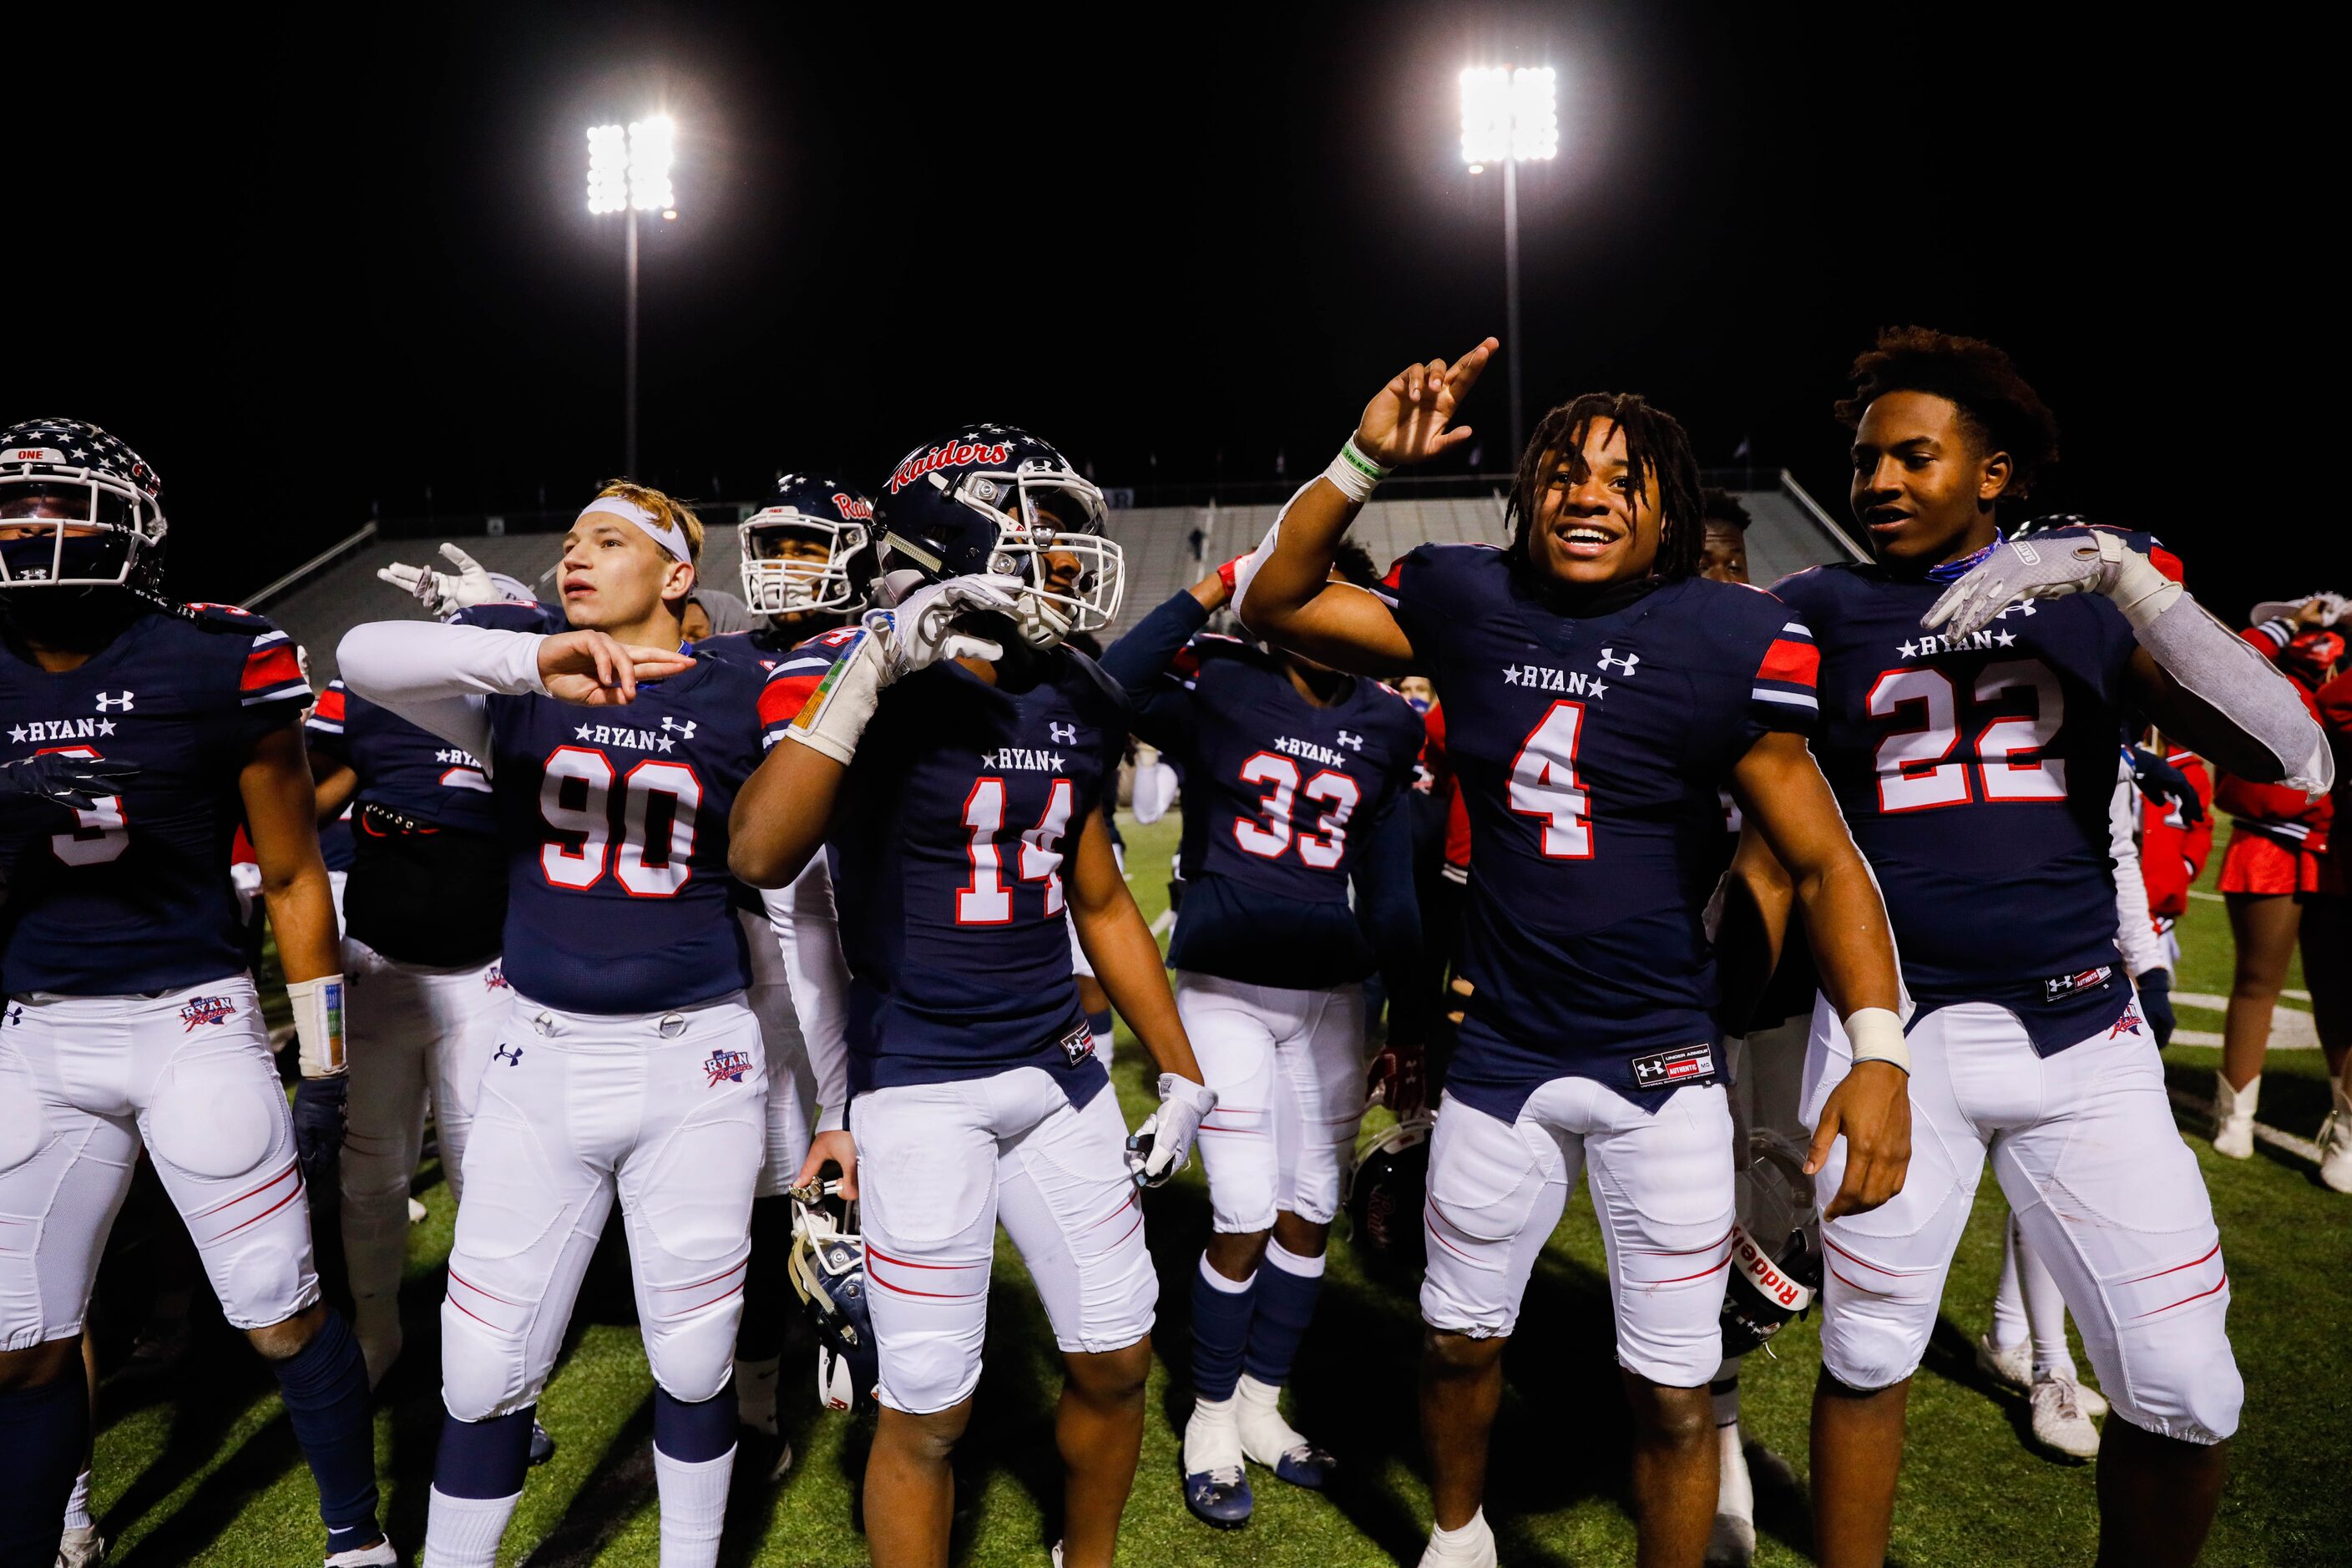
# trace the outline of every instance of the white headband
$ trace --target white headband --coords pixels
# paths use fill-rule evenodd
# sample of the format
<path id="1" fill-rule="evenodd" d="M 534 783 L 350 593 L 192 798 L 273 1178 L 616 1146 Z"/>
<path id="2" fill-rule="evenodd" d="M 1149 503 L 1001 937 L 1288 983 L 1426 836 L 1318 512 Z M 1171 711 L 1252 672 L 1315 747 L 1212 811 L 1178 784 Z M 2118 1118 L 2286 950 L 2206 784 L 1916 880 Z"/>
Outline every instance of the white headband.
<path id="1" fill-rule="evenodd" d="M 622 498 L 608 496 L 595 499 L 583 508 L 576 521 L 583 521 L 593 514 L 606 514 L 633 522 L 649 537 L 679 562 L 691 563 L 691 556 L 683 530 L 677 523 L 663 524 L 646 510 Z"/>

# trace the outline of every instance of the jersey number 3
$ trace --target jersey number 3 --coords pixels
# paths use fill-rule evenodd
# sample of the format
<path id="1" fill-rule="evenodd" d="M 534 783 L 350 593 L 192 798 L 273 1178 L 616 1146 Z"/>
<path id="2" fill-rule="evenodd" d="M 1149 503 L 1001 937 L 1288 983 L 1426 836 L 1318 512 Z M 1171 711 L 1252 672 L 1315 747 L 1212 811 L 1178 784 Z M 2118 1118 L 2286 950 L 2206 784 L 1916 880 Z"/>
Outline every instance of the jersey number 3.
<path id="1" fill-rule="evenodd" d="M 1327 869 L 1338 867 L 1346 854 L 1346 825 L 1360 799 L 1360 788 L 1349 775 L 1331 770 L 1319 771 L 1300 788 L 1299 769 L 1286 756 L 1260 751 L 1240 767 L 1243 784 L 1273 786 L 1261 801 L 1262 824 L 1236 816 L 1233 829 L 1239 847 L 1249 854 L 1270 859 L 1277 858 L 1295 843 L 1299 860 L 1313 868 Z M 1294 832 L 1292 816 L 1295 796 L 1298 794 L 1333 808 L 1318 817 L 1319 833 Z"/>

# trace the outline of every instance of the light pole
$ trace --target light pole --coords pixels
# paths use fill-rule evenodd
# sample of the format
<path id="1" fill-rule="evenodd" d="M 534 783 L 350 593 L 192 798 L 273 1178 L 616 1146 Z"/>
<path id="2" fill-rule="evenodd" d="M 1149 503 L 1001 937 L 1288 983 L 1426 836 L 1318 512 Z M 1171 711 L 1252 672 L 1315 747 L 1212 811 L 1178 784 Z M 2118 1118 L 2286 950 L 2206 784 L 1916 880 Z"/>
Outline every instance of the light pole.
<path id="1" fill-rule="evenodd" d="M 1549 68 L 1473 67 L 1460 72 L 1463 160 L 1474 176 L 1494 163 L 1503 166 L 1507 278 L 1507 360 L 1512 459 L 1515 464 L 1524 443 L 1520 342 L 1517 166 L 1522 161 L 1553 159 L 1559 149 L 1555 71 Z"/>
<path id="2" fill-rule="evenodd" d="M 666 113 L 624 125 L 609 124 L 589 128 L 588 206 L 591 214 L 625 213 L 625 477 L 637 478 L 638 264 L 638 213 L 656 210 L 667 222 L 678 216 L 670 176 L 676 134 L 674 121 Z"/>

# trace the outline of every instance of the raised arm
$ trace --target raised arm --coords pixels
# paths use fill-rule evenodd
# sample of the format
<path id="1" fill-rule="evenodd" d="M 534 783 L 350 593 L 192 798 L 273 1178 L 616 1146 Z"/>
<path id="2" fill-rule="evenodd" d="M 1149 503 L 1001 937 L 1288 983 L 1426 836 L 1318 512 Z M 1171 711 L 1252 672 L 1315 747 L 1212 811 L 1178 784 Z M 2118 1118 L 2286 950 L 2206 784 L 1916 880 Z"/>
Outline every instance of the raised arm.
<path id="1" fill-rule="evenodd" d="M 1104 651 L 1100 668 L 1125 690 L 1129 703 L 1131 730 L 1142 740 L 1164 751 L 1188 752 L 1192 726 L 1191 696 L 1171 671 L 1171 663 L 1230 596 L 1230 564 L 1171 595 Z"/>
<path id="2" fill-rule="evenodd" d="M 1235 612 L 1250 629 L 1268 641 L 1328 665 L 1361 674 L 1391 675 L 1414 668 L 1418 661 L 1409 639 L 1388 608 L 1368 592 L 1328 581 L 1338 544 L 1378 483 L 1397 467 L 1423 462 L 1469 441 L 1472 430 L 1453 421 L 1497 344 L 1489 337 L 1452 364 L 1441 359 L 1409 366 L 1395 376 L 1368 403 L 1357 428 L 1328 470 L 1294 495 L 1238 584 Z"/>
<path id="3" fill-rule="evenodd" d="M 1731 784 L 1744 813 L 1786 872 L 1797 907 L 1802 910 L 1822 990 L 1844 1021 L 1855 1064 L 1823 1106 L 1805 1169 L 1819 1171 L 1835 1137 L 1847 1138 L 1848 1158 L 1843 1185 L 1824 1208 L 1830 1218 L 1874 1208 L 1901 1191 L 1910 1152 L 1908 1061 L 1899 1015 L 1901 991 L 1895 946 L 1877 885 L 1850 837 L 1834 797 L 1801 734 L 1776 731 L 1761 736 L 1736 765 Z"/>

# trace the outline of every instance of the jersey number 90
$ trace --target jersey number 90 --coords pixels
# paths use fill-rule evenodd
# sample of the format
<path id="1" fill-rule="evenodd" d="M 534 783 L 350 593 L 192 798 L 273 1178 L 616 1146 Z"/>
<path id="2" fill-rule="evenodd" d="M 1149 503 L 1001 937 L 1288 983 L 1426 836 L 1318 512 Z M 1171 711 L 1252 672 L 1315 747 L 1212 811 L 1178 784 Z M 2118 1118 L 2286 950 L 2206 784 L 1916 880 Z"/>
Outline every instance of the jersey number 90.
<path id="1" fill-rule="evenodd" d="M 541 846 L 541 863 L 548 881 L 556 886 L 580 891 L 593 887 L 610 869 L 623 889 L 634 897 L 674 897 L 692 878 L 691 859 L 702 786 L 692 767 L 681 763 L 647 760 L 636 763 L 620 781 L 621 809 L 618 833 L 613 822 L 614 763 L 602 751 L 562 745 L 550 755 L 545 763 L 539 801 L 545 824 L 565 837 L 577 836 L 576 847 L 555 841 Z"/>

